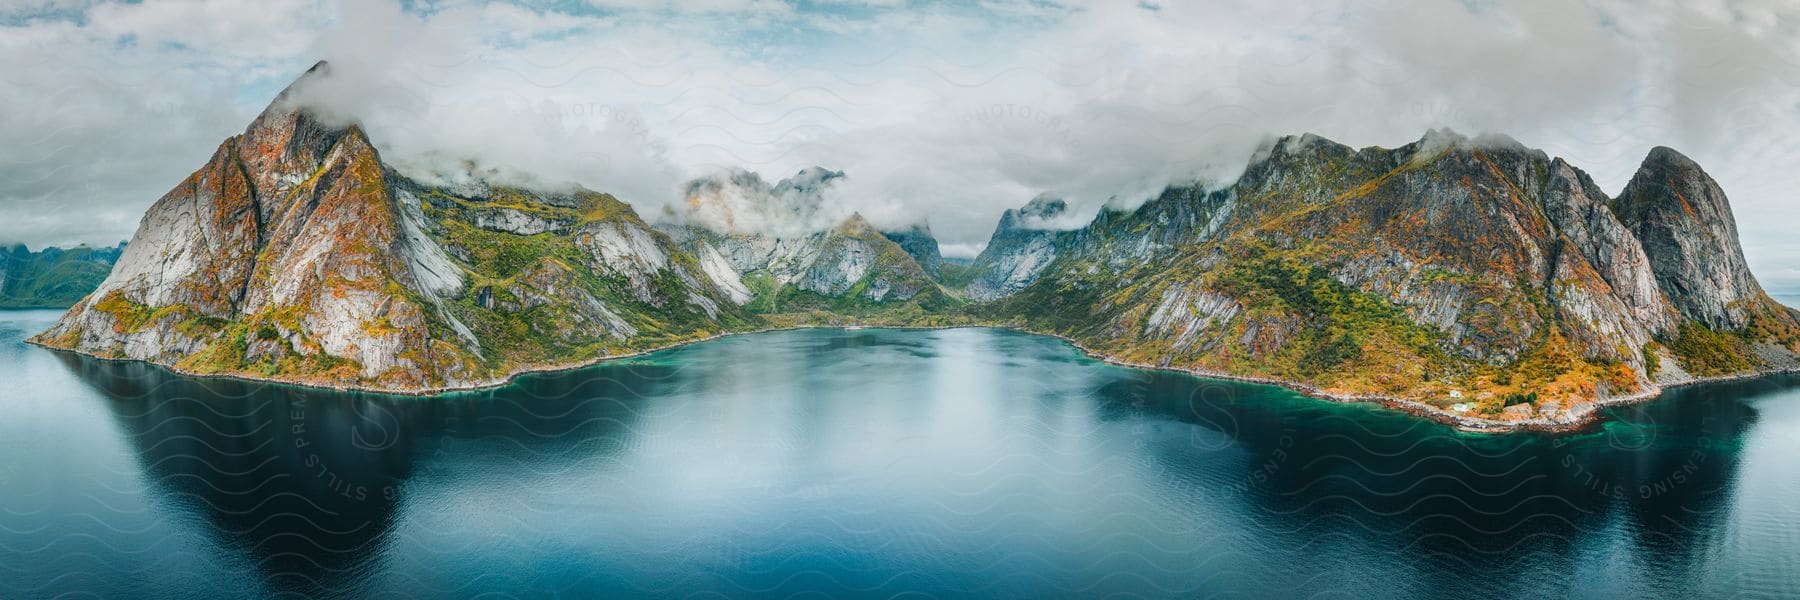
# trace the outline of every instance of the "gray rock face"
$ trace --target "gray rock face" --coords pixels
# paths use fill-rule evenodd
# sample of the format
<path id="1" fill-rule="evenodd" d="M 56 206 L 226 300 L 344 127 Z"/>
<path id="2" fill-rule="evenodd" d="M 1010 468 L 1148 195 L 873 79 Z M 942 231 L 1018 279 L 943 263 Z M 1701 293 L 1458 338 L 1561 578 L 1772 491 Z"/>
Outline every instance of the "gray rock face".
<path id="1" fill-rule="evenodd" d="M 727 280 L 721 287 L 742 290 L 747 302 L 749 293 L 744 277 L 766 277 L 779 287 L 789 286 L 828 297 L 841 297 L 861 285 L 860 298 L 875 302 L 903 302 L 936 285 L 908 251 L 856 214 L 831 229 L 786 237 L 766 234 L 725 233 L 700 224 L 670 223 L 662 228 L 688 252 L 698 257 L 713 281 Z M 725 263 L 706 266 L 715 253 Z M 930 244 L 935 251 L 935 239 Z"/>
<path id="2" fill-rule="evenodd" d="M 749 234 L 722 234 L 699 226 L 683 225 L 666 225 L 662 228 L 688 252 L 703 256 L 717 254 L 728 268 L 712 268 L 709 272 L 723 278 L 737 278 L 728 282 L 736 287 L 744 287 L 741 278 L 754 274 L 765 275 L 780 283 L 788 283 L 804 275 L 818 258 L 829 234 L 825 232 L 789 237 Z"/>
<path id="3" fill-rule="evenodd" d="M 411 382 L 456 381 L 454 374 L 438 371 L 425 362 L 435 345 L 424 312 L 436 308 L 394 293 L 393 284 L 430 298 L 457 293 L 461 282 L 444 272 L 443 252 L 428 240 L 406 234 L 401 213 L 379 159 L 358 128 L 328 129 L 305 111 L 276 102 L 239 137 L 226 142 L 207 165 L 159 201 L 147 213 L 118 268 L 78 310 L 72 310 L 45 338 L 74 337 L 73 349 L 178 364 L 224 333 L 195 319 L 226 321 L 255 316 L 271 323 L 251 341 L 294 340 L 286 346 L 258 342 L 252 355 L 266 358 L 281 350 L 353 360 L 360 378 Z M 148 311 L 150 322 L 136 322 Z"/>
<path id="4" fill-rule="evenodd" d="M 546 262 L 539 265 L 519 278 L 508 290 L 517 301 L 499 305 L 498 310 L 519 313 L 543 307 L 567 306 L 570 313 L 569 326 L 554 327 L 542 322 L 532 322 L 532 328 L 537 335 L 567 343 L 606 337 L 623 341 L 637 334 L 638 330 L 580 285 L 576 277 L 568 268 L 558 264 Z"/>
<path id="5" fill-rule="evenodd" d="M 1146 325 L 1146 334 L 1169 340 L 1173 349 L 1183 352 L 1198 349 L 1196 346 L 1210 339 L 1202 338 L 1202 334 L 1228 323 L 1243 312 L 1243 307 L 1233 298 L 1194 286 L 1172 285 L 1165 290 L 1148 318 Z"/>
<path id="6" fill-rule="evenodd" d="M 938 243 L 931 231 L 929 225 L 920 224 L 898 231 L 884 231 L 883 235 L 898 244 L 917 262 L 927 275 L 935 279 L 941 277 L 943 260 Z"/>
<path id="7" fill-rule="evenodd" d="M 771 185 L 754 173 L 736 170 L 690 182 L 685 188 L 687 203 L 681 210 L 670 210 L 661 228 L 698 259 L 707 276 L 729 292 L 734 302 L 747 303 L 752 299 L 751 283 L 772 282 L 772 288 L 761 291 L 779 296 L 784 288 L 801 290 L 831 299 L 855 292 L 858 297 L 874 302 L 909 301 L 921 291 L 936 287 L 933 276 L 942 266 L 936 241 L 924 225 L 883 234 L 858 214 L 847 214 L 826 202 L 826 194 L 845 174 L 820 167 L 810 167 Z"/>
<path id="8" fill-rule="evenodd" d="M 272 377 L 293 381 L 400 391 L 451 388 L 494 382 L 519 366 L 571 360 L 568 354 L 624 348 L 650 328 L 660 341 L 719 330 L 719 320 L 736 314 L 720 305 L 726 295 L 691 258 L 680 256 L 672 241 L 648 228 L 629 207 L 608 196 L 585 190 L 549 195 L 467 181 L 452 190 L 415 182 L 388 169 L 357 125 L 329 126 L 304 107 L 290 105 L 291 90 L 330 71 L 321 63 L 282 95 L 241 134 L 225 141 L 208 163 L 151 206 L 112 274 L 35 342 L 91 354 L 145 360 L 195 372 Z M 470 277 L 483 282 L 470 298 Z"/>
<path id="9" fill-rule="evenodd" d="M 1317 356 L 1350 357 L 1371 338 L 1393 335 L 1366 329 L 1329 344 L 1315 332 L 1360 328 L 1334 321 L 1319 298 L 1318 274 L 1399 311 L 1411 325 L 1435 332 L 1433 346 L 1470 369 L 1509 369 L 1528 360 L 1568 365 L 1583 373 L 1543 389 L 1561 398 L 1554 411 L 1597 398 L 1651 384 L 1646 356 L 1691 318 L 1721 329 L 1741 329 L 1755 318 L 1766 318 L 1776 331 L 1794 327 L 1793 311 L 1773 310 L 1745 266 L 1724 196 L 1699 168 L 1672 151 L 1657 149 L 1618 201 L 1611 201 L 1580 169 L 1503 136 L 1467 137 L 1435 130 L 1405 147 L 1353 149 L 1313 136 L 1282 137 L 1260 148 L 1238 181 L 1219 190 L 1177 184 L 1133 211 L 1106 210 L 1079 230 L 1052 234 L 1018 226 L 1025 213 L 1009 211 L 977 264 L 966 291 L 971 300 L 1000 300 L 999 309 L 1064 323 L 1060 332 L 1121 354 L 1229 369 L 1292 369 L 1284 376 L 1331 377 L 1304 371 Z M 1373 373 L 1355 383 L 1396 390 L 1429 385 Z M 1795 353 L 1762 343 L 1784 357 Z"/>
<path id="10" fill-rule="evenodd" d="M 585 250 L 591 258 L 590 265 L 596 272 L 613 274 L 624 278 L 629 282 L 634 296 L 647 304 L 660 305 L 668 299 L 661 297 L 656 288 L 658 274 L 671 265 L 671 258 L 650 230 L 634 223 L 622 222 L 601 222 L 584 225 L 576 235 L 577 246 Z"/>
<path id="11" fill-rule="evenodd" d="M 223 143 L 206 165 L 152 205 L 141 221 L 138 231 L 109 276 L 89 299 L 94 302 L 115 290 L 141 303 L 153 306 L 184 304 L 207 316 L 228 317 L 243 299 L 244 289 L 255 263 L 261 235 L 259 224 L 260 205 L 249 192 L 251 183 L 238 154 L 236 139 Z"/>
<path id="12" fill-rule="evenodd" d="M 1678 316 L 1659 287 L 1648 256 L 1636 235 L 1622 223 L 1609 207 L 1607 199 L 1587 175 L 1558 158 L 1553 161 L 1550 180 L 1542 195 L 1546 213 L 1556 227 L 1581 254 L 1612 289 L 1615 296 L 1628 311 L 1630 318 L 1652 334 L 1666 334 L 1676 329 Z"/>
<path id="13" fill-rule="evenodd" d="M 1737 329 L 1749 323 L 1748 304 L 1763 298 L 1763 291 L 1752 275 L 1743 256 L 1734 219 L 1727 198 L 1716 182 L 1691 160 L 1670 148 L 1658 147 L 1652 150 L 1621 195 L 1612 204 L 1613 213 L 1641 240 L 1660 288 L 1682 315 L 1717 329 Z"/>
<path id="14" fill-rule="evenodd" d="M 1057 258 L 1061 232 L 1044 228 L 1053 220 L 1063 215 L 1068 207 L 1064 200 L 1048 197 L 1037 197 L 1020 209 L 1010 209 L 1003 214 L 989 242 L 970 267 L 971 276 L 964 292 L 972 300 L 991 301 L 1013 294 L 1034 282 Z"/>
<path id="15" fill-rule="evenodd" d="M 748 303 L 754 296 L 753 292 L 743 283 L 742 276 L 727 258 L 714 246 L 708 241 L 702 239 L 693 241 L 690 247 L 706 277 L 722 290 L 733 303 L 740 305 Z"/>
<path id="16" fill-rule="evenodd" d="M 851 287 L 868 275 L 873 267 L 876 251 L 865 240 L 838 238 L 826 240 L 819 248 L 813 261 L 790 282 L 797 287 L 829 296 L 839 296 L 849 291 Z M 878 292 L 871 290 L 876 296 L 870 299 L 879 300 L 885 295 L 885 290 Z"/>
<path id="17" fill-rule="evenodd" d="M 523 235 L 532 235 L 563 230 L 574 224 L 566 219 L 549 219 L 515 209 L 503 208 L 482 209 L 475 214 L 476 225 L 484 229 Z"/>

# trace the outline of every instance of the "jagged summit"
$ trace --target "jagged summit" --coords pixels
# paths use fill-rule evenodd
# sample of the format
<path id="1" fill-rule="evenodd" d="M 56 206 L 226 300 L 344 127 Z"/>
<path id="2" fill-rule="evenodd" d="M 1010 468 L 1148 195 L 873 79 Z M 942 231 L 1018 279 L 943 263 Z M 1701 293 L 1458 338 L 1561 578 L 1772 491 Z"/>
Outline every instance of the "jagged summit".
<path id="1" fill-rule="evenodd" d="M 853 212 L 837 226 L 836 230 L 843 233 L 859 233 L 872 232 L 876 231 L 875 227 L 859 212 Z"/>
<path id="2" fill-rule="evenodd" d="M 324 60 L 319 60 L 287 85 L 278 93 L 253 122 L 258 121 L 270 116 L 278 117 L 282 115 L 301 112 L 306 112 L 297 97 L 306 86 L 314 84 L 330 76 L 332 72 L 330 64 Z"/>
<path id="3" fill-rule="evenodd" d="M 1063 198 L 1046 195 L 1041 195 L 1034 198 L 1021 208 L 1008 210 L 1002 217 L 1002 226 L 1009 224 L 1018 228 L 1031 228 L 1043 226 L 1046 222 L 1060 217 L 1068 212 L 1068 204 Z"/>
<path id="4" fill-rule="evenodd" d="M 1561 426 L 1586 419 L 1603 400 L 1647 395 L 1670 383 L 1800 366 L 1800 315 L 1769 300 L 1746 267 L 1728 201 L 1716 182 L 1690 160 L 1667 148 L 1655 148 L 1618 198 L 1608 198 L 1581 169 L 1506 137 L 1435 130 L 1400 148 L 1351 148 L 1316 135 L 1284 136 L 1262 146 L 1237 181 L 1210 189 L 1197 183 L 1171 186 L 1135 209 L 1101 210 L 1086 226 L 1070 228 L 1068 202 L 1046 194 L 1002 215 L 987 246 L 972 263 L 947 276 L 926 224 L 883 232 L 845 202 L 827 201 L 844 173 L 811 166 L 772 184 L 740 168 L 688 183 L 686 203 L 654 230 L 622 201 L 591 190 L 530 191 L 475 178 L 442 184 L 411 179 L 389 168 L 358 125 L 331 125 L 289 100 L 305 81 L 330 73 L 321 63 L 285 91 L 254 122 L 150 208 L 110 276 L 35 342 L 102 356 L 146 360 L 185 371 L 391 391 L 420 392 L 495 383 L 524 370 L 568 365 L 731 331 L 846 321 L 920 325 L 1002 324 L 1062 335 L 1114 360 L 1286 382 L 1326 396 L 1388 398 L 1459 423 Z"/>
<path id="5" fill-rule="evenodd" d="M 1333 394 L 1425 399 L 1444 412 L 1451 390 L 1477 400 L 1469 415 L 1551 425 L 1583 420 L 1595 400 L 1634 394 L 1691 378 L 1800 366 L 1800 317 L 1767 298 L 1745 266 L 1728 202 L 1711 178 L 1678 152 L 1657 148 L 1617 200 L 1609 198 L 1581 169 L 1502 135 L 1469 137 L 1439 128 L 1400 148 L 1350 148 L 1315 135 L 1284 136 L 1261 146 L 1238 181 L 1221 189 L 1175 185 L 1133 211 L 1103 211 L 1085 228 L 1062 232 L 1031 232 L 1017 227 L 1019 212 L 1008 211 L 971 271 L 967 294 L 1020 321 L 1060 323 L 1051 330 L 1120 360 L 1309 383 Z"/>
<path id="6" fill-rule="evenodd" d="M 736 295 L 741 304 L 756 301 L 758 310 L 771 311 L 781 307 L 813 309 L 831 307 L 837 310 L 863 310 L 866 304 L 896 304 L 917 301 L 940 302 L 944 294 L 933 279 L 934 273 L 921 265 L 919 256 L 936 257 L 937 245 L 927 230 L 923 236 L 882 232 L 859 213 L 854 212 L 826 229 L 790 229 L 787 235 L 767 232 L 727 233 L 703 226 L 678 222 L 665 224 L 663 228 L 689 252 L 701 258 L 716 281 L 739 282 L 725 285 L 747 291 Z M 754 281 L 768 289 L 758 295 L 749 292 Z"/>
<path id="7" fill-rule="evenodd" d="M 1312 133 L 1297 134 L 1265 139 L 1256 149 L 1249 160 L 1249 169 L 1255 169 L 1261 165 L 1317 155 L 1322 153 L 1341 154 L 1355 152 L 1351 148 Z"/>
<path id="8" fill-rule="evenodd" d="M 615 198 L 584 190 L 552 197 L 493 185 L 477 191 L 441 188 L 407 179 L 388 167 L 358 125 L 329 126 L 291 101 L 292 85 L 240 135 L 224 141 L 208 162 L 151 206 L 113 271 L 98 288 L 34 341 L 92 354 L 150 361 L 185 371 L 408 392 L 491 384 L 532 365 L 577 362 L 740 325 L 744 317 L 719 283 Z M 321 63 L 294 85 L 328 72 Z"/>
<path id="9" fill-rule="evenodd" d="M 988 243 L 972 262 L 965 276 L 967 280 L 965 292 L 969 298 L 980 301 L 990 301 L 1018 292 L 1035 281 L 1057 256 L 1059 232 L 1048 225 L 1068 212 L 1068 204 L 1064 199 L 1041 193 L 1019 209 L 1009 209 L 1003 213 Z"/>
<path id="10" fill-rule="evenodd" d="M 1666 165 L 1670 167 L 1681 169 L 1701 169 L 1697 163 L 1685 155 L 1670 147 L 1657 145 L 1648 152 L 1642 164 L 1643 168 L 1653 165 Z"/>
<path id="11" fill-rule="evenodd" d="M 781 237 L 792 237 L 829 229 L 848 217 L 839 207 L 828 204 L 825 198 L 836 182 L 844 177 L 844 173 L 819 167 L 810 167 L 772 184 L 754 172 L 734 168 L 690 181 L 684 187 L 684 201 L 681 207 L 667 215 L 667 220 L 703 228 L 719 234 L 763 234 Z"/>
<path id="12" fill-rule="evenodd" d="M 934 279 L 941 280 L 943 273 L 943 259 L 939 245 L 928 223 L 919 222 L 901 228 L 883 231 L 883 235 L 897 244 L 908 253 L 927 275 Z"/>
<path id="13" fill-rule="evenodd" d="M 1034 197 L 1024 205 L 1018 208 L 1008 209 L 1003 212 L 995 229 L 994 237 L 1001 237 L 1010 232 L 1032 230 L 1044 230 L 1057 229 L 1062 219 L 1068 215 L 1069 205 L 1063 198 L 1049 194 L 1041 194 Z"/>
<path id="14" fill-rule="evenodd" d="M 788 194 L 805 195 L 817 194 L 836 181 L 845 177 L 845 173 L 818 166 L 813 166 L 802 169 L 795 174 L 776 183 L 772 189 L 773 193 L 779 196 Z"/>
<path id="15" fill-rule="evenodd" d="M 1641 166 L 1617 199 L 1611 202 L 1611 209 L 1643 243 L 1661 287 L 1683 315 L 1717 329 L 1737 329 L 1749 325 L 1753 316 L 1762 310 L 1766 296 L 1751 272 L 1742 252 L 1734 216 L 1724 192 L 1712 178 L 1692 160 L 1671 148 L 1657 146 L 1650 151 Z"/>
<path id="16" fill-rule="evenodd" d="M 825 196 L 845 174 L 821 167 L 809 167 L 771 185 L 755 173 L 734 169 L 687 183 L 685 207 L 666 218 L 660 226 L 689 252 L 700 258 L 715 280 L 736 291 L 733 299 L 766 312 L 781 307 L 833 308 L 837 310 L 863 310 L 866 304 L 885 305 L 911 302 L 922 296 L 935 303 L 945 295 L 933 279 L 939 271 L 938 245 L 927 229 L 883 232 L 858 212 L 842 212 L 845 206 L 826 203 Z M 759 285 L 766 288 L 761 294 L 750 291 Z"/>

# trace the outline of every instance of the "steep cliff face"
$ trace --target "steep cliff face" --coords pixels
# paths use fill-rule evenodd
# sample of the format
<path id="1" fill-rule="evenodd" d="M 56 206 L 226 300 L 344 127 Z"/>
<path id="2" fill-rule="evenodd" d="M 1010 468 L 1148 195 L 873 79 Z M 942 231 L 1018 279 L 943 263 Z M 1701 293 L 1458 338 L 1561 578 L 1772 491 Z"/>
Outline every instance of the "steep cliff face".
<path id="1" fill-rule="evenodd" d="M 941 254 L 939 244 L 928 225 L 916 224 L 903 229 L 883 231 L 883 235 L 897 244 L 908 253 L 927 275 L 934 279 L 938 279 L 942 276 L 944 259 Z"/>
<path id="2" fill-rule="evenodd" d="M 965 272 L 965 295 L 973 301 L 990 301 L 1015 293 L 1033 282 L 1055 259 L 1060 246 L 1059 239 L 1063 233 L 1051 228 L 1053 222 L 1067 212 L 1067 204 L 1063 200 L 1046 196 L 1035 198 L 1021 208 L 1007 210 L 1002 216 L 987 245 Z"/>
<path id="3" fill-rule="evenodd" d="M 725 280 L 725 286 L 749 291 L 748 307 L 757 312 L 770 313 L 803 310 L 844 310 L 852 312 L 918 300 L 939 307 L 945 300 L 942 290 L 907 251 L 858 215 L 854 215 L 829 230 L 790 237 L 749 234 L 721 234 L 697 226 L 671 225 L 665 227 L 691 255 L 720 258 L 722 263 L 709 269 L 715 280 Z"/>
<path id="4" fill-rule="evenodd" d="M 401 232 L 399 215 L 377 153 L 356 126 L 328 130 L 309 114 L 277 104 L 243 135 L 223 143 L 209 163 L 152 206 L 111 277 L 40 339 L 47 343 L 91 353 L 147 360 L 198 372 L 258 372 L 321 381 L 363 381 L 400 388 L 463 384 L 480 379 L 475 344 L 427 327 L 430 300 L 420 294 L 419 277 L 403 257 L 419 251 Z"/>
<path id="5" fill-rule="evenodd" d="M 1751 306 L 1765 297 L 1742 255 L 1736 225 L 1727 198 L 1715 181 L 1690 159 L 1667 147 L 1654 148 L 1616 201 L 1612 201 L 1612 210 L 1642 242 L 1660 288 L 1682 315 L 1716 329 L 1734 329 L 1748 326 Z"/>
<path id="6" fill-rule="evenodd" d="M 907 303 L 943 308 L 949 299 L 917 257 L 941 267 L 936 241 L 925 226 L 884 234 L 857 213 L 825 226 L 834 209 L 823 202 L 823 193 L 844 174 L 815 166 L 771 185 L 753 173 L 735 171 L 689 183 L 683 211 L 669 215 L 660 228 L 677 240 L 685 252 L 698 258 L 713 281 L 732 291 L 732 297 L 758 313 L 828 310 L 857 313 L 891 309 Z"/>
<path id="7" fill-rule="evenodd" d="M 1743 266 L 1722 194 L 1695 168 L 1658 149 L 1618 203 L 1613 203 L 1577 168 L 1500 136 L 1467 139 L 1444 130 L 1402 147 L 1355 150 L 1314 136 L 1286 137 L 1262 147 L 1237 183 L 1219 190 L 1177 185 L 1134 211 L 1103 211 L 1085 228 L 1058 237 L 1051 261 L 1023 286 L 969 285 L 970 297 L 999 297 L 987 313 L 1070 335 L 1100 352 L 1138 362 L 1311 383 L 1338 395 L 1374 394 L 1449 405 L 1452 392 L 1473 401 L 1472 414 L 1498 418 L 1566 419 L 1592 401 L 1650 390 L 1702 356 L 1722 354 L 1744 359 L 1698 370 L 1703 374 L 1744 371 L 1793 360 L 1793 311 L 1772 308 Z M 1647 179 L 1677 182 L 1662 186 L 1708 206 L 1671 210 L 1682 202 L 1649 199 Z M 1003 222 L 990 249 L 1021 247 Z M 1720 341 L 1692 331 L 1692 321 L 1735 333 Z M 1707 261 L 1719 261 L 1722 273 L 1703 274 Z M 1748 307 L 1745 318 L 1731 319 L 1731 306 Z M 1702 299 L 1683 300 L 1684 290 L 1697 290 Z"/>
<path id="8" fill-rule="evenodd" d="M 412 181 L 387 168 L 359 126 L 331 124 L 291 101 L 292 85 L 240 135 L 224 141 L 209 162 L 152 205 L 112 274 L 36 342 L 98 355 L 151 361 L 195 373 L 242 375 L 401 392 L 488 384 L 528 366 L 571 362 L 689 337 L 743 323 L 743 317 L 698 267 L 621 203 L 590 191 L 546 199 L 480 184 L 447 189 Z M 295 84 L 330 75 L 323 62 Z"/>
<path id="9" fill-rule="evenodd" d="M 291 86 L 241 134 L 225 140 L 206 163 L 153 204 L 109 275 L 34 342 L 102 356 L 145 360 L 187 371 L 393 391 L 422 391 L 494 383 L 512 374 L 770 325 L 858 322 L 932 324 L 1002 323 L 1065 335 L 1102 354 L 1126 361 L 1302 383 L 1331 394 L 1409 399 L 1457 415 L 1556 423 L 1579 419 L 1596 401 L 1650 392 L 1669 382 L 1800 367 L 1800 313 L 1771 301 L 1746 267 L 1728 202 L 1716 183 L 1692 162 L 1665 147 L 1654 150 L 1618 199 L 1610 199 L 1578 168 L 1501 136 L 1470 138 L 1439 130 L 1402 147 L 1353 149 L 1313 135 L 1283 137 L 1260 147 L 1240 178 L 1229 186 L 1173 185 L 1136 209 L 1105 208 L 1083 227 L 1069 229 L 1067 203 L 1045 196 L 1003 215 L 987 247 L 969 266 L 946 271 L 927 227 L 885 232 L 824 200 L 843 173 L 812 167 L 772 185 L 743 170 L 692 182 L 686 205 L 654 229 L 618 198 L 576 186 L 530 191 L 468 174 L 411 178 L 389 168 L 359 126 L 329 122 L 294 102 Z M 19 259 L 0 257 L 0 291 L 15 285 Z M 322 63 L 294 85 L 330 75 Z"/>

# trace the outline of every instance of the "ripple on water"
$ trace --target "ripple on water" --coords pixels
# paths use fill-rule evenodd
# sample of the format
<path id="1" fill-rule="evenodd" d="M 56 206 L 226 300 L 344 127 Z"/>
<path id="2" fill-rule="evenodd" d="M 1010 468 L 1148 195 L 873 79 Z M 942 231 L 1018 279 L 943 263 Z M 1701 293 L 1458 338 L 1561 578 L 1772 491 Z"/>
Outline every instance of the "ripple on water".
<path id="1" fill-rule="evenodd" d="M 569 593 L 886 596 L 902 594 L 1089 597 L 1103 594 L 1408 597 L 1792 595 L 1798 593 L 1800 494 L 1800 407 L 1791 377 L 1693 387 L 1648 404 L 1617 408 L 1603 427 L 1575 436 L 1469 435 L 1380 408 L 1313 401 L 1281 389 L 1103 365 L 1053 339 L 999 330 L 802 330 L 731 337 L 592 368 L 522 377 L 515 385 L 430 399 L 337 393 L 243 382 L 187 379 L 145 365 L 99 361 L 27 347 L 18 342 L 54 319 L 55 312 L 0 313 L 0 380 L 32 382 L 0 397 L 0 596 L 303 592 L 365 596 L 394 592 L 465 596 L 530 589 Z"/>

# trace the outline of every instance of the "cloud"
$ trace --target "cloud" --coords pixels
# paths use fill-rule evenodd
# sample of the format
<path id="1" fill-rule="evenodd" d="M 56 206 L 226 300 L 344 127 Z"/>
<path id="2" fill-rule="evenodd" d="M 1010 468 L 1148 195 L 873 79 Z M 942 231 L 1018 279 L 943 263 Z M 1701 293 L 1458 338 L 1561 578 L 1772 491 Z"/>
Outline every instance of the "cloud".
<path id="1" fill-rule="evenodd" d="M 1079 216 L 1109 204 L 1133 206 L 1172 182 L 1230 182 L 1267 137 L 1309 131 L 1352 145 L 1400 145 L 1434 127 L 1503 132 L 1581 166 L 1616 193 L 1652 145 L 1674 145 L 1707 167 L 1733 198 L 1752 263 L 1775 287 L 1800 287 L 1800 248 L 1780 242 L 1796 224 L 1789 190 L 1800 189 L 1800 137 L 1800 10 L 1786 2 L 1464 2 L 1453 0 L 1344 1 L 1308 4 L 995 0 L 974 5 L 949 3 L 602 0 L 550 10 L 536 3 L 443 2 L 416 9 L 389 2 L 282 1 L 258 4 L 153 1 L 142 3 L 36 3 L 0 27 L 0 61 L 19 83 L 0 91 L 7 113 L 0 134 L 30 142 L 0 151 L 0 239 L 105 242 L 127 234 L 141 209 L 197 165 L 288 79 L 318 58 L 332 59 L 335 76 L 306 97 L 334 115 L 362 122 L 386 158 L 419 175 L 479 165 L 508 177 L 547 186 L 569 181 L 617 194 L 647 215 L 681 213 L 692 181 L 746 168 L 773 182 L 816 164 L 846 173 L 820 199 L 833 214 L 857 211 L 886 228 L 925 220 L 948 246 L 979 248 L 1002 211 L 1044 193 L 1066 198 Z M 52 206 L 84 216 L 63 219 Z"/>
<path id="2" fill-rule="evenodd" d="M 812 167 L 770 185 L 756 173 L 736 169 L 694 180 L 684 186 L 682 203 L 651 217 L 661 220 L 700 226 L 719 233 L 736 234 L 766 234 L 778 237 L 793 237 L 827 229 L 839 224 L 854 211 L 842 205 L 827 203 L 825 197 L 845 178 L 842 172 Z"/>
<path id="3" fill-rule="evenodd" d="M 302 52 L 308 37 L 293 34 L 294 25 L 318 20 L 311 2 L 274 1 L 256 4 L 192 2 L 133 5 L 94 5 L 72 2 L 35 3 L 11 7 L 21 12 L 0 12 L 0 73 L 5 73 L 0 94 L 0 180 L 0 239 L 23 241 L 35 246 L 84 242 L 109 245 L 129 236 L 146 207 L 204 161 L 224 138 L 243 129 L 250 115 L 233 97 L 268 75 L 263 63 Z M 79 23 L 64 17 L 86 10 Z M 219 26 L 217 19 L 238 23 L 236 28 Z"/>

